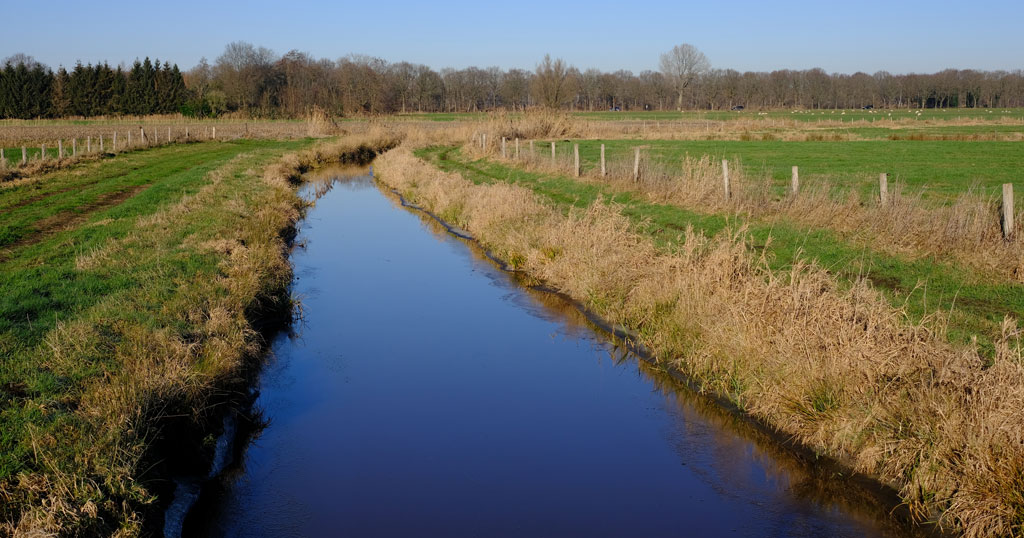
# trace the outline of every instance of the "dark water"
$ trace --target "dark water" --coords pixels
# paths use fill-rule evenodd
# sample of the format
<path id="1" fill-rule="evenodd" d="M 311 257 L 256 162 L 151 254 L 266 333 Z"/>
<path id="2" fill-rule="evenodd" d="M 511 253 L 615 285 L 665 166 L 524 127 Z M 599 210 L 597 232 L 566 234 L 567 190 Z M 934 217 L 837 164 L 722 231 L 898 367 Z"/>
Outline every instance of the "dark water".
<path id="1" fill-rule="evenodd" d="M 206 507 L 204 521 L 190 524 L 186 534 L 222 536 L 867 536 L 893 533 L 847 497 L 844 484 L 814 479 L 792 460 L 774 453 L 769 443 L 752 441 L 741 425 L 613 346 L 587 326 L 580 315 L 556 298 L 521 288 L 462 241 L 447 236 L 427 219 L 401 208 L 366 177 L 344 178 L 319 199 L 303 224 L 294 258 L 296 269 L 295 291 L 302 299 L 304 319 L 291 334 L 278 337 L 260 383 L 258 405 L 270 423 L 248 447 L 219 499 Z"/>

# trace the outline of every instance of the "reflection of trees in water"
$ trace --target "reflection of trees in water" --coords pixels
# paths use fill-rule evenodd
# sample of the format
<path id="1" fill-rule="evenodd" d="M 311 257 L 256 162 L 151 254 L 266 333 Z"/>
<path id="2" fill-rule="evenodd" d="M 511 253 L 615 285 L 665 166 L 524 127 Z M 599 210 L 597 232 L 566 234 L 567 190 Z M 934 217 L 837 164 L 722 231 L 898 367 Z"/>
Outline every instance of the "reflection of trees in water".
<path id="1" fill-rule="evenodd" d="M 372 183 L 372 178 L 369 174 L 369 168 L 349 165 L 336 165 L 313 170 L 303 175 L 304 182 L 303 195 L 312 193 L 312 199 L 317 200 L 325 195 L 337 186 L 347 187 L 351 189 L 362 188 Z"/>

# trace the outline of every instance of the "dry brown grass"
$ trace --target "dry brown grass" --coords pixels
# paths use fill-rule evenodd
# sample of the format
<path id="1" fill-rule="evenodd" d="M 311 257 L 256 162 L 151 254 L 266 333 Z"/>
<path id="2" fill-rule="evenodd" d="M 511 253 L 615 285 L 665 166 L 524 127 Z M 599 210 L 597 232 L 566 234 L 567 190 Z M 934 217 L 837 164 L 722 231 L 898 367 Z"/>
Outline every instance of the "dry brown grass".
<path id="1" fill-rule="evenodd" d="M 344 132 L 333 118 L 323 109 L 319 107 L 314 107 L 307 120 L 308 130 L 309 136 L 332 136 L 340 134 L 344 134 Z"/>
<path id="2" fill-rule="evenodd" d="M 79 123 L 63 120 L 0 120 L 0 147 L 17 148 L 26 145 L 37 148 L 43 143 L 52 148 L 56 146 L 57 140 L 64 140 L 69 151 L 70 140 L 77 138 L 81 149 L 85 149 L 85 139 L 91 136 L 95 150 L 102 135 L 108 145 L 113 134 L 117 131 L 119 143 L 125 144 L 129 131 L 135 142 L 142 127 L 149 137 L 155 135 L 159 141 L 166 141 L 168 127 L 174 140 L 186 140 L 186 129 L 190 140 L 211 140 L 214 127 L 218 139 L 227 140 L 238 138 L 299 138 L 307 136 L 309 129 L 308 121 L 282 121 L 233 119 L 202 120 L 173 115 L 174 116 L 125 117 L 106 119 L 92 119 Z"/>
<path id="3" fill-rule="evenodd" d="M 633 179 L 633 159 L 608 159 L 606 176 L 601 178 L 599 169 L 588 171 L 582 176 L 584 180 L 613 185 L 617 190 L 642 192 L 653 202 L 673 204 L 702 213 L 740 213 L 765 221 L 786 220 L 810 227 L 835 230 L 848 240 L 885 252 L 911 258 L 930 256 L 951 259 L 1001 279 L 1009 278 L 1024 281 L 1024 241 L 1004 241 L 999 215 L 1000 199 L 983 196 L 969 190 L 947 205 L 928 204 L 920 192 L 909 192 L 898 184 L 891 184 L 887 203 L 825 182 L 802 185 L 798 195 L 779 196 L 768 177 L 749 177 L 739 163 L 729 162 L 731 198 L 725 199 L 721 163 L 706 156 L 686 156 L 676 168 L 653 162 L 642 149 L 639 182 Z M 463 146 L 463 151 L 474 156 L 491 158 L 539 172 L 572 175 L 573 157 L 562 150 L 552 161 L 548 148 L 539 146 L 533 154 L 526 150 L 529 142 L 521 141 L 520 159 L 516 160 L 511 148 L 506 159 L 501 159 L 500 140 L 481 150 L 478 139 Z M 1015 220 L 1019 224 L 1024 217 L 1024 208 L 1019 208 Z"/>
<path id="4" fill-rule="evenodd" d="M 969 536 L 995 536 L 1024 533 L 1024 406 L 1024 367 L 1017 324 L 1007 319 L 992 368 L 985 368 L 976 350 L 948 344 L 938 318 L 914 324 L 863 281 L 846 290 L 818 266 L 798 265 L 785 275 L 774 274 L 749 247 L 742 228 L 709 239 L 689 231 L 680 251 L 669 256 L 632 231 L 629 221 L 606 203 L 565 215 L 544 205 L 527 189 L 502 183 L 476 186 L 456 174 L 442 173 L 400 148 L 385 155 L 376 165 L 380 179 L 424 207 L 470 231 L 497 255 L 577 299 L 610 322 L 634 329 L 641 343 L 663 360 L 698 381 L 703 389 L 728 398 L 750 414 L 816 450 L 895 487 L 918 518 L 935 520 Z"/>

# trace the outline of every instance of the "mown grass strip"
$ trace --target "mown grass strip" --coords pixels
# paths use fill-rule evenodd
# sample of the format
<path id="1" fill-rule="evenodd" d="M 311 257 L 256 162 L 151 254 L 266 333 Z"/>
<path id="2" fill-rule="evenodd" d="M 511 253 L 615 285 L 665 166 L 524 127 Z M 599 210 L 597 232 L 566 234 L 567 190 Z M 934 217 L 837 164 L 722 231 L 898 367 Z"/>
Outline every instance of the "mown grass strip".
<path id="1" fill-rule="evenodd" d="M 418 151 L 417 156 L 430 161 L 442 170 L 459 172 L 467 179 L 479 184 L 501 181 L 526 186 L 566 211 L 571 207 L 586 207 L 601 199 L 621 206 L 621 212 L 630 218 L 641 231 L 652 237 L 662 249 L 673 249 L 688 226 L 707 235 L 714 235 L 730 225 L 747 225 L 754 248 L 766 249 L 766 260 L 773 271 L 786 272 L 799 260 L 814 260 L 848 284 L 861 277 L 867 277 L 882 290 L 894 306 L 904 306 L 912 320 L 917 321 L 938 311 L 948 312 L 948 338 L 955 342 L 969 342 L 976 337 L 983 351 L 991 355 L 993 337 L 997 337 L 1004 315 L 1011 315 L 1019 319 L 1024 313 L 1024 287 L 1010 283 L 985 280 L 972 271 L 931 258 L 907 259 L 882 253 L 847 242 L 829 230 L 804 228 L 784 221 L 768 222 L 751 221 L 740 215 L 700 213 L 672 205 L 651 203 L 641 195 L 629 192 L 620 192 L 596 183 L 579 181 L 563 176 L 533 173 L 485 160 L 468 160 L 454 147 L 430 147 Z"/>

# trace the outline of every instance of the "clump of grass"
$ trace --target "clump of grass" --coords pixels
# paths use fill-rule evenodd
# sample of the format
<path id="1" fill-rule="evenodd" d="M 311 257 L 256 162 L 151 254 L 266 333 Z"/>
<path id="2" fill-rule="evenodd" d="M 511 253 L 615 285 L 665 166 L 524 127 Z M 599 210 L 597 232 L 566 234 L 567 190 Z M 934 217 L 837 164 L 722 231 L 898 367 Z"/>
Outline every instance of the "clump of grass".
<path id="1" fill-rule="evenodd" d="M 587 305 L 611 323 L 629 326 L 662 361 L 684 372 L 708 391 L 735 400 L 749 413 L 807 445 L 897 489 L 916 515 L 973 536 L 1003 535 L 1018 531 L 1022 481 L 1017 471 L 1024 465 L 1024 373 L 1016 322 L 1007 319 L 993 366 L 987 367 L 975 348 L 948 343 L 938 316 L 915 323 L 863 280 L 846 287 L 814 264 L 799 262 L 783 275 L 767 268 L 764 258 L 751 250 L 745 230 L 730 228 L 711 238 L 687 230 L 678 250 L 668 254 L 635 232 L 629 220 L 611 204 L 597 203 L 565 213 L 544 205 L 530 189 L 501 183 L 475 185 L 457 174 L 439 172 L 401 148 L 386 154 L 377 165 L 382 180 L 438 214 L 457 213 L 461 223 L 502 258 L 521 260 L 521 268 Z"/>
<path id="2" fill-rule="evenodd" d="M 575 137 L 583 135 L 585 131 L 585 124 L 566 111 L 543 109 L 530 109 L 522 113 L 514 114 L 503 111 L 489 114 L 486 120 L 480 128 L 480 132 L 489 132 L 493 141 L 500 142 L 500 138 L 504 137 L 510 140 L 517 138 L 526 139 L 534 139 L 556 137 Z"/>
<path id="3" fill-rule="evenodd" d="M 310 112 L 307 120 L 309 136 L 328 136 L 344 134 L 344 132 L 327 112 L 327 111 L 317 105 Z"/>

